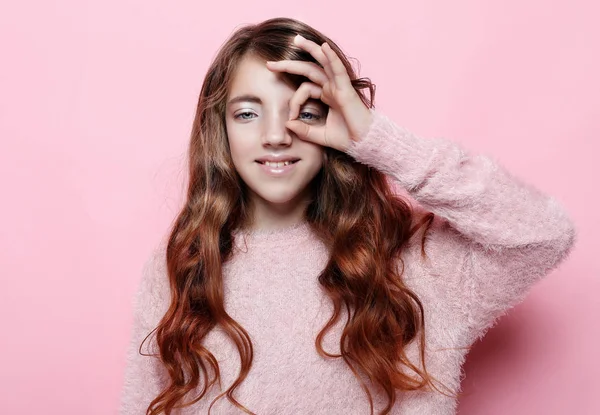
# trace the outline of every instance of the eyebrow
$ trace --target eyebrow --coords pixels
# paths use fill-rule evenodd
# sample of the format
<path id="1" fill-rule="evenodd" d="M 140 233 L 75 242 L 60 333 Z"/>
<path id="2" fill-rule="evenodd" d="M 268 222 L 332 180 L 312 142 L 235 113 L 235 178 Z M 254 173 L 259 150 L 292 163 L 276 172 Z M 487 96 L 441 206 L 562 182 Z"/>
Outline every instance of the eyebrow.
<path id="1" fill-rule="evenodd" d="M 262 104 L 262 100 L 258 97 L 254 95 L 245 94 L 245 95 L 238 96 L 233 98 L 228 102 L 228 106 L 236 103 L 243 102 L 250 102 L 260 104 Z"/>
<path id="2" fill-rule="evenodd" d="M 262 100 L 257 96 L 249 94 L 245 94 L 243 95 L 237 96 L 233 98 L 228 101 L 227 106 L 233 105 L 233 104 L 241 102 L 249 102 L 256 103 L 262 105 Z M 306 102 L 313 102 L 317 104 L 320 104 L 325 105 L 322 101 L 313 98 L 309 98 Z"/>

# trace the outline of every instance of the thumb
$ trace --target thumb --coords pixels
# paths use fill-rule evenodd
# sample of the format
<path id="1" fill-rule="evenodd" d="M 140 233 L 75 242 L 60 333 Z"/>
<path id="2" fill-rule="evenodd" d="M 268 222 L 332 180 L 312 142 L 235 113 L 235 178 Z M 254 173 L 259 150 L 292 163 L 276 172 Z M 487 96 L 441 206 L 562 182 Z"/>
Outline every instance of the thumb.
<path id="1" fill-rule="evenodd" d="M 288 120 L 285 125 L 300 138 L 306 141 L 309 141 L 322 146 L 326 145 L 325 143 L 324 134 L 320 129 L 309 125 L 301 121 L 295 120 Z"/>

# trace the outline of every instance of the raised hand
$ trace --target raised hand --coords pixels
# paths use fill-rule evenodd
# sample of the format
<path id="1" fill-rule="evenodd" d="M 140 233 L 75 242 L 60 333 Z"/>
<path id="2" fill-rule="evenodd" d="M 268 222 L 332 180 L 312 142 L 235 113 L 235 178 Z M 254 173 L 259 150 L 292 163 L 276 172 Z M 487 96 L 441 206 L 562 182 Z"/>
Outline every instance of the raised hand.
<path id="1" fill-rule="evenodd" d="M 290 100 L 290 120 L 286 122 L 286 126 L 300 138 L 323 146 L 327 146 L 345 152 L 350 145 L 352 141 L 358 141 L 367 133 L 372 121 L 372 114 L 362 101 L 353 86 L 345 67 L 333 49 L 325 42 L 321 46 L 297 34 L 294 39 L 294 43 L 311 54 L 324 68 L 312 62 L 296 60 L 284 60 L 272 62 L 267 62 L 267 69 L 274 71 L 283 71 L 304 76 L 311 80 L 301 84 Z M 324 125 L 311 125 L 296 119 L 301 106 L 309 98 L 318 99 L 329 106 L 329 111 Z"/>

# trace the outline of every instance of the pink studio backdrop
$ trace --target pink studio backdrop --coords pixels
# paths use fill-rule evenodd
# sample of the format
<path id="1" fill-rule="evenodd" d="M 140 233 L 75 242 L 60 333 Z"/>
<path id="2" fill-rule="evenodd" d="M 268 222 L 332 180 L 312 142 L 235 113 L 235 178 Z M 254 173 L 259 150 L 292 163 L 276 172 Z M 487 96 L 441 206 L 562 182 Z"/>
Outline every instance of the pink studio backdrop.
<path id="1" fill-rule="evenodd" d="M 0 183 L 2 190 L 0 245 L 2 334 L 0 360 L 1 413 L 12 414 L 116 414 L 131 323 L 131 301 L 144 260 L 167 229 L 181 201 L 186 146 L 202 78 L 217 49 L 238 25 L 278 16 L 296 17 L 323 31 L 360 62 L 360 75 L 369 77 L 377 84 L 376 107 L 419 135 L 452 137 L 474 152 L 490 153 L 517 175 L 561 199 L 579 227 L 579 241 L 571 257 L 531 291 L 525 302 L 514 308 L 469 354 L 459 413 L 469 415 L 600 413 L 598 396 L 600 365 L 598 354 L 600 271 L 594 237 L 600 230 L 598 216 L 600 112 L 598 6 L 591 1 L 382 1 L 359 4 L 336 2 L 231 1 L 225 2 L 133 0 L 4 2 L 0 8 L 1 69 L 0 76 Z"/>

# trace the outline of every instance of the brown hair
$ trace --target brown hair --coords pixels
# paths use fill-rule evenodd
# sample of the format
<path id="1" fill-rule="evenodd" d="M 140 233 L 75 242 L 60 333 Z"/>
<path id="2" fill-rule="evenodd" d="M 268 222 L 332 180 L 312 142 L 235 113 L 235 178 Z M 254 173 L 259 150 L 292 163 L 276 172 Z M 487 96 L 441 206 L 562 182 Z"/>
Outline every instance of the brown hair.
<path id="1" fill-rule="evenodd" d="M 149 405 L 146 415 L 169 414 L 174 408 L 189 406 L 199 401 L 216 381 L 221 384 L 219 365 L 213 354 L 201 344 L 203 339 L 217 324 L 235 343 L 241 357 L 241 371 L 235 382 L 210 404 L 225 395 L 235 405 L 250 414 L 254 414 L 232 397 L 234 390 L 246 377 L 252 364 L 253 346 L 247 331 L 226 313 L 222 290 L 222 264 L 231 257 L 234 240 L 232 232 L 250 222 L 247 188 L 235 170 L 230 154 L 225 124 L 225 105 L 230 84 L 239 61 L 249 54 L 265 60 L 295 59 L 318 63 L 309 53 L 293 45 L 293 37 L 298 33 L 320 45 L 327 41 L 344 63 L 354 87 L 365 105 L 373 109 L 375 86 L 367 77 L 358 79 L 346 56 L 332 40 L 304 23 L 290 18 L 273 18 L 258 24 L 239 28 L 223 45 L 208 70 L 201 89 L 189 145 L 189 181 L 186 200 L 173 225 L 167 245 L 167 268 L 171 294 L 170 306 L 155 330 L 160 360 L 168 372 L 170 383 Z M 421 244 L 423 256 L 425 236 L 434 216 L 431 212 L 412 228 L 413 212 L 411 205 L 393 192 L 384 174 L 356 161 L 345 153 L 326 147 L 326 163 L 311 183 L 313 197 L 305 212 L 305 217 L 315 235 L 332 248 L 329 262 L 317 278 L 334 304 L 334 313 L 315 339 L 316 351 L 323 357 L 342 358 L 358 378 L 374 412 L 371 394 L 358 375 L 355 366 L 382 387 L 388 397 L 388 404 L 381 413 L 388 414 L 396 401 L 396 391 L 420 390 L 430 385 L 442 393 L 433 383 L 425 367 L 424 309 L 419 299 L 402 281 L 404 265 L 399 253 L 419 227 L 427 223 Z M 327 332 L 339 319 L 342 305 L 349 313 L 340 341 L 341 355 L 332 355 L 323 350 L 322 341 Z M 420 341 L 420 355 L 424 370 L 410 363 L 403 348 L 417 337 Z M 285 81 L 297 87 L 308 78 L 283 72 Z M 201 374 L 204 382 L 199 395 L 185 404 L 179 402 L 199 385 Z M 412 369 L 422 380 L 417 380 L 398 370 L 399 364 Z M 209 381 L 207 371 L 209 366 L 216 375 Z M 368 88 L 371 95 L 368 101 L 362 90 Z M 397 270 L 397 260 L 403 264 L 401 272 Z"/>

